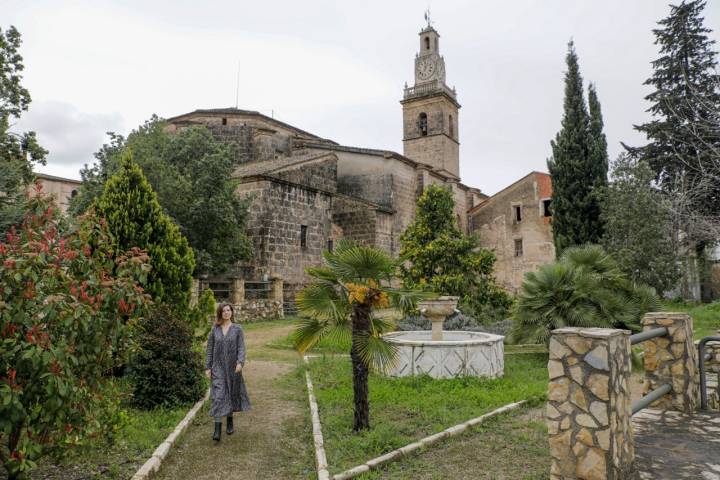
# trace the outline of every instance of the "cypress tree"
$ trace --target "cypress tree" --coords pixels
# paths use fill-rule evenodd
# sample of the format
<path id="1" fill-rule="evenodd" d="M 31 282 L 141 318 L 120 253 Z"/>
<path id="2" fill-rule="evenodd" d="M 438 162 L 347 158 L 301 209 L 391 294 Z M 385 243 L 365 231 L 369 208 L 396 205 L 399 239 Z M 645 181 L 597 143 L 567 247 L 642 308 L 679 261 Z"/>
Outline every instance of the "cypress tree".
<path id="1" fill-rule="evenodd" d="M 572 40 L 568 45 L 566 64 L 564 110 L 561 129 L 551 143 L 553 155 L 548 161 L 548 168 L 552 178 L 553 187 L 552 204 L 553 216 L 552 225 L 556 254 L 558 258 L 566 247 L 588 243 L 598 243 L 602 235 L 602 228 L 596 188 L 607 184 L 607 160 L 606 141 L 602 131 L 603 126 L 599 103 L 594 88 L 592 90 L 592 113 L 588 114 L 583 92 L 583 82 L 579 69 L 577 55 Z"/>
<path id="2" fill-rule="evenodd" d="M 115 240 L 118 251 L 125 251 L 137 247 L 147 251 L 152 269 L 148 276 L 147 291 L 156 301 L 166 303 L 182 313 L 189 304 L 194 257 L 186 239 L 182 236 L 178 228 L 162 210 L 155 193 L 139 166 L 132 161 L 132 151 L 127 150 L 123 153 L 118 171 L 108 179 L 103 192 L 97 203 L 98 213 L 106 219 L 109 229 Z"/>
<path id="3" fill-rule="evenodd" d="M 702 12 L 706 4 L 705 0 L 693 0 L 671 7 L 670 15 L 657 23 L 661 26 L 653 31 L 661 56 L 652 62 L 653 74 L 644 84 L 653 87 L 654 91 L 644 98 L 652 104 L 648 110 L 652 117 L 650 121 L 634 127 L 647 135 L 648 143 L 640 148 L 628 148 L 630 152 L 650 165 L 661 188 L 677 200 L 683 200 L 678 225 L 684 231 L 689 248 L 694 249 L 701 263 L 699 271 L 706 273 L 703 263 L 706 247 L 718 240 L 711 229 L 707 228 L 707 220 L 715 217 L 720 209 L 720 182 L 717 177 L 717 152 L 720 145 L 720 130 L 717 124 L 717 116 L 720 109 L 719 77 L 716 73 L 717 61 L 713 46 L 716 42 L 707 36 L 713 31 L 703 26 Z M 709 289 L 703 288 L 703 299 L 708 299 Z"/>

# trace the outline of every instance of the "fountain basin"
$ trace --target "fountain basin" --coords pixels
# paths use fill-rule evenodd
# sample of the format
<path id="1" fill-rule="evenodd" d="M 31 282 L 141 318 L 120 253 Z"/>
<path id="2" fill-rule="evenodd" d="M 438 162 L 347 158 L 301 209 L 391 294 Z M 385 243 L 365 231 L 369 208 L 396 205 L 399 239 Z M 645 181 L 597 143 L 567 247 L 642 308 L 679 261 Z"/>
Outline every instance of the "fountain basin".
<path id="1" fill-rule="evenodd" d="M 432 340 L 432 332 L 427 330 L 420 331 L 400 331 L 387 334 L 382 338 L 398 347 L 398 363 L 387 373 L 396 377 L 427 374 L 434 378 L 454 378 L 460 376 L 471 376 L 493 378 L 502 377 L 504 373 L 504 355 L 503 336 L 480 332 L 460 331 L 443 331 L 443 341 Z"/>

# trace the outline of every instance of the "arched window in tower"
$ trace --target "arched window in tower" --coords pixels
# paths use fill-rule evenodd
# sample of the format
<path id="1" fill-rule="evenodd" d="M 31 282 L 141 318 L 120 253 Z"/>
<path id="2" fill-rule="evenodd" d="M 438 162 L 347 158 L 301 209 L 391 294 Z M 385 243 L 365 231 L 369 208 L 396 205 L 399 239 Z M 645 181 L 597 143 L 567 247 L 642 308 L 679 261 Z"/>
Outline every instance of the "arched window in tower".
<path id="1" fill-rule="evenodd" d="M 423 112 L 419 114 L 418 125 L 420 132 L 422 136 L 427 136 L 428 132 L 427 118 L 427 114 Z"/>
<path id="2" fill-rule="evenodd" d="M 429 50 L 430 48 L 430 39 L 429 37 L 425 37 L 425 46 L 426 50 Z"/>
<path id="3" fill-rule="evenodd" d="M 454 123 L 453 116 L 451 115 L 449 115 L 449 135 L 451 138 L 455 138 L 455 134 L 454 132 L 455 128 L 454 127 Z"/>

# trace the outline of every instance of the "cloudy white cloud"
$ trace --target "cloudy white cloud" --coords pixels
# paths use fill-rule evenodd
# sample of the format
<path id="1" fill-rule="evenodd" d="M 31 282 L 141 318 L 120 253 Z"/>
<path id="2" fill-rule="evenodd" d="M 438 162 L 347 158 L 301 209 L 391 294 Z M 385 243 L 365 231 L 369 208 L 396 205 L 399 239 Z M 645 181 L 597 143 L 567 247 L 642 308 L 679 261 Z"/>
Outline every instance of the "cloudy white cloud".
<path id="1" fill-rule="evenodd" d="M 102 143 L 104 132 L 113 129 L 125 134 L 154 113 L 167 117 L 200 108 L 226 107 L 235 105 L 238 60 L 240 67 L 239 107 L 264 111 L 301 128 L 346 144 L 402 151 L 401 97 L 403 84 L 413 80 L 413 63 L 425 5 L 411 0 L 392 2 L 273 1 L 261 2 L 218 0 L 212 2 L 77 0 L 68 2 L 5 0 L 3 25 L 15 24 L 24 36 L 25 82 L 36 102 L 22 124 L 35 130 L 51 151 L 47 172 L 77 177 L 72 157 L 87 161 Z M 649 91 L 642 84 L 651 72 L 650 62 L 658 56 L 651 31 L 668 11 L 667 3 L 654 0 L 608 0 L 600 2 L 521 0 L 490 2 L 455 0 L 432 6 L 447 66 L 448 83 L 457 87 L 460 104 L 461 173 L 465 182 L 492 194 L 532 170 L 545 170 L 551 140 L 559 128 L 562 109 L 564 59 L 567 41 L 574 37 L 584 79 L 595 81 L 603 108 L 611 157 L 620 151 L 619 142 L 642 143 L 631 126 L 646 119 L 644 97 Z M 706 11 L 706 25 L 720 32 L 720 11 L 710 3 Z"/>

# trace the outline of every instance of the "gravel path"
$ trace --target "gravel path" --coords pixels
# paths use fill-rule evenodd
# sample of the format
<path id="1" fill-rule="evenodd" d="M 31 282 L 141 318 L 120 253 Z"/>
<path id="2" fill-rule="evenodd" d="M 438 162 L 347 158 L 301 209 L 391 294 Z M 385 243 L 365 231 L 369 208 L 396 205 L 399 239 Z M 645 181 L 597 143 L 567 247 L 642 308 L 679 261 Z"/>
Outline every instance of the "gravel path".
<path id="1" fill-rule="evenodd" d="M 204 480 L 217 479 L 270 479 L 311 478 L 314 473 L 313 457 L 307 446 L 312 444 L 304 407 L 305 398 L 301 383 L 282 380 L 300 360 L 296 353 L 267 349 L 264 345 L 270 340 L 286 336 L 292 327 L 285 324 L 266 327 L 255 325 L 245 331 L 248 358 L 244 373 L 252 405 L 252 411 L 235 414 L 235 434 L 227 436 L 223 430 L 222 440 L 216 445 L 212 440 L 213 419 L 208 415 L 207 405 L 200 412 L 184 436 L 173 449 L 155 478 Z"/>

